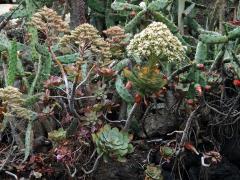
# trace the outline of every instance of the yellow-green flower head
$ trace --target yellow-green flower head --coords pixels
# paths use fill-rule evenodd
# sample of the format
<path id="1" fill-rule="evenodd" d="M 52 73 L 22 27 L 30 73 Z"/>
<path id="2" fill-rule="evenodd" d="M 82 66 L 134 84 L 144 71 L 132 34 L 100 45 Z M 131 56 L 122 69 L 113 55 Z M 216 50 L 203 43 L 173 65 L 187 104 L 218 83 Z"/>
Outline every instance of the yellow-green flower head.
<path id="1" fill-rule="evenodd" d="M 130 55 L 139 55 L 137 56 L 148 58 L 154 56 L 152 57 L 157 57 L 163 59 L 167 59 L 168 62 L 174 62 L 179 61 L 177 62 L 183 61 L 184 57 L 184 52 L 185 54 L 184 48 L 178 38 L 173 35 L 166 25 L 160 22 L 154 22 L 149 25 L 142 31 L 134 36 L 127 48 L 129 56 Z"/>
<path id="2" fill-rule="evenodd" d="M 3 103 L 7 103 L 13 105 L 11 104 L 17 105 L 15 104 L 20 105 L 25 101 L 22 98 L 22 94 L 17 88 L 10 86 L 8 86 L 4 88 L 0 88 L 0 99 L 1 99 Z"/>
<path id="3" fill-rule="evenodd" d="M 4 88 L 0 88 L 0 99 L 1 99 L 3 104 L 7 105 L 7 112 L 3 114 L 5 115 L 3 116 L 14 116 L 27 120 L 31 120 L 36 118 L 36 113 L 28 109 L 23 107 L 24 100 L 22 97 L 23 94 L 18 90 L 20 89 L 10 86 L 8 86 Z"/>
<path id="4" fill-rule="evenodd" d="M 26 120 L 30 120 L 29 121 L 35 118 L 36 114 L 35 112 L 34 114 L 34 112 L 23 107 L 17 106 L 18 105 L 14 105 L 12 106 L 11 107 L 11 113 L 16 115 L 16 117 L 21 118 Z"/>

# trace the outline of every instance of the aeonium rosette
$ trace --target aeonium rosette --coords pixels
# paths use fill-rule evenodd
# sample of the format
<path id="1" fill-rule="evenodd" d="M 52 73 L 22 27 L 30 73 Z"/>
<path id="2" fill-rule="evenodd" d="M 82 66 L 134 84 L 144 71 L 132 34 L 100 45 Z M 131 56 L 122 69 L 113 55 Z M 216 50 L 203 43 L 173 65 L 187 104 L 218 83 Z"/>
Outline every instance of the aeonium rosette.
<path id="1" fill-rule="evenodd" d="M 97 152 L 99 155 L 103 155 L 104 160 L 106 161 L 110 158 L 115 159 L 121 162 L 122 162 L 126 161 L 125 156 L 128 154 L 133 152 L 133 146 L 130 142 L 132 138 L 127 132 L 123 131 L 119 131 L 119 129 L 117 128 L 112 128 L 108 125 L 106 125 L 100 129 L 97 133 L 93 134 L 92 135 L 93 140 L 96 145 Z"/>

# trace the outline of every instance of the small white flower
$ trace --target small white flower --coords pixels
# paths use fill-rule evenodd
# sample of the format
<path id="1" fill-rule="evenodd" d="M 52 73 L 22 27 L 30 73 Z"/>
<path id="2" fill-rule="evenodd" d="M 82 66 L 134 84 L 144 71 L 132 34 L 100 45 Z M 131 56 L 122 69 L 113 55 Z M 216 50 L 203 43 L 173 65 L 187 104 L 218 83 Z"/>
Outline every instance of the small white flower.
<path id="1" fill-rule="evenodd" d="M 144 10 L 148 9 L 147 8 L 147 6 L 145 2 L 142 2 L 138 5 Z"/>

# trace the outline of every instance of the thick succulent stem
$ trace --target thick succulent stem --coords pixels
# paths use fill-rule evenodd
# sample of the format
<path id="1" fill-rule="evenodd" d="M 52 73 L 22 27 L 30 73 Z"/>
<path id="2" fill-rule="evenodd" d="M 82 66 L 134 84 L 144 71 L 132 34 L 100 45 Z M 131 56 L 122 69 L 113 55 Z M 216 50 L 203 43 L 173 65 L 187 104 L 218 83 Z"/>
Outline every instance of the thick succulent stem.
<path id="1" fill-rule="evenodd" d="M 31 96 L 32 95 L 33 95 L 36 84 L 39 78 L 42 66 L 42 64 L 41 57 L 39 57 L 38 67 L 35 77 L 33 81 L 30 89 L 28 94 Z"/>
<path id="2" fill-rule="evenodd" d="M 144 10 L 140 11 L 126 26 L 125 27 L 125 32 L 127 33 L 131 32 L 135 27 L 136 29 L 136 27 L 141 21 L 146 12 L 146 10 Z"/>
<path id="3" fill-rule="evenodd" d="M 173 78 L 189 70 L 194 64 L 191 64 L 187 65 L 175 71 L 168 77 L 168 81 L 174 80 L 173 79 Z"/>
<path id="4" fill-rule="evenodd" d="M 224 54 L 225 50 L 225 48 L 223 48 L 217 55 L 213 63 L 210 68 L 209 72 L 211 72 L 215 70 L 216 68 L 220 63 L 223 59 Z"/>
<path id="5" fill-rule="evenodd" d="M 17 63 L 18 59 L 17 54 L 17 42 L 15 41 L 13 41 L 11 47 L 11 49 L 9 49 L 8 67 L 7 81 L 6 83 L 8 86 L 12 86 L 14 83 L 16 77 L 17 67 Z"/>

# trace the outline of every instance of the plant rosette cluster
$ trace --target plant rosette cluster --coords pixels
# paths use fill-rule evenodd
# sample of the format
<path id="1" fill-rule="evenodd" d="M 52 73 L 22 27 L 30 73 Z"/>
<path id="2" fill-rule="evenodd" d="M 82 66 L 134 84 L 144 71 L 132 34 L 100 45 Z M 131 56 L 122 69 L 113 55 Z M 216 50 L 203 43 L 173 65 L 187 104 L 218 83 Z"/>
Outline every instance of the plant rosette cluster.
<path id="1" fill-rule="evenodd" d="M 59 36 L 64 33 L 68 33 L 70 28 L 68 24 L 62 20 L 61 16 L 58 15 L 57 12 L 45 6 L 44 7 L 40 9 L 34 14 L 33 15 L 31 19 L 30 25 L 35 27 L 41 32 L 45 34 L 45 36 L 47 36 L 48 43 L 51 44 L 51 43 L 49 42 L 58 40 Z"/>
<path id="2" fill-rule="evenodd" d="M 125 156 L 130 153 L 132 153 L 134 149 L 132 144 L 130 144 L 132 137 L 131 135 L 124 131 L 119 131 L 119 129 L 117 128 L 112 128 L 108 125 L 106 125 L 100 129 L 97 133 L 92 134 L 93 141 L 96 145 L 97 152 L 99 155 L 103 155 L 104 161 L 106 162 L 111 158 L 121 162 L 125 162 L 126 160 Z"/>
<path id="3" fill-rule="evenodd" d="M 96 58 L 101 65 L 106 65 L 111 63 L 111 58 L 112 56 L 110 48 L 110 44 L 106 41 L 99 35 L 99 31 L 93 26 L 89 24 L 85 23 L 80 25 L 70 32 L 70 35 L 65 35 L 61 38 L 60 43 L 61 47 L 65 48 L 74 49 L 75 49 L 75 51 L 80 53 L 81 57 L 85 59 L 85 57 L 89 55 L 89 53 Z"/>
<path id="4" fill-rule="evenodd" d="M 151 165 L 148 165 L 145 171 L 145 179 L 143 180 L 163 180 L 162 172 L 160 167 L 158 166 L 154 166 L 153 164 L 149 164 Z"/>
<path id="5" fill-rule="evenodd" d="M 4 116 L 16 116 L 16 117 L 31 121 L 31 120 L 36 119 L 37 115 L 36 113 L 30 110 L 25 107 L 25 101 L 23 98 L 23 94 L 17 88 L 10 86 L 8 86 L 4 88 L 0 88 L 0 97 L 2 101 L 3 106 L 6 108 L 6 112 L 4 112 Z"/>
<path id="6" fill-rule="evenodd" d="M 175 153 L 175 151 L 173 147 L 167 146 L 161 146 L 160 149 L 160 155 L 168 162 L 174 157 Z"/>
<path id="7" fill-rule="evenodd" d="M 185 55 L 185 51 L 184 48 L 178 38 L 173 35 L 166 25 L 161 22 L 154 22 L 149 25 L 142 31 L 134 36 L 134 37 L 130 42 L 130 43 L 127 47 L 128 54 L 131 55 L 137 55 L 137 56 L 145 58 L 150 61 L 155 61 L 153 60 L 157 59 L 161 60 L 161 62 L 173 62 L 177 64 L 184 60 Z"/>
<path id="8" fill-rule="evenodd" d="M 53 142 L 58 143 L 66 139 L 66 131 L 62 128 L 57 129 L 59 130 L 55 130 L 48 133 L 48 138 L 53 141 Z"/>
<path id="9" fill-rule="evenodd" d="M 144 67 L 138 67 L 131 71 L 127 69 L 124 69 L 124 74 L 127 79 L 132 83 L 134 88 L 143 96 L 149 94 L 151 94 L 157 92 L 167 84 L 167 81 L 163 74 L 160 71 L 156 66 L 152 67 L 146 66 L 142 66 Z"/>

